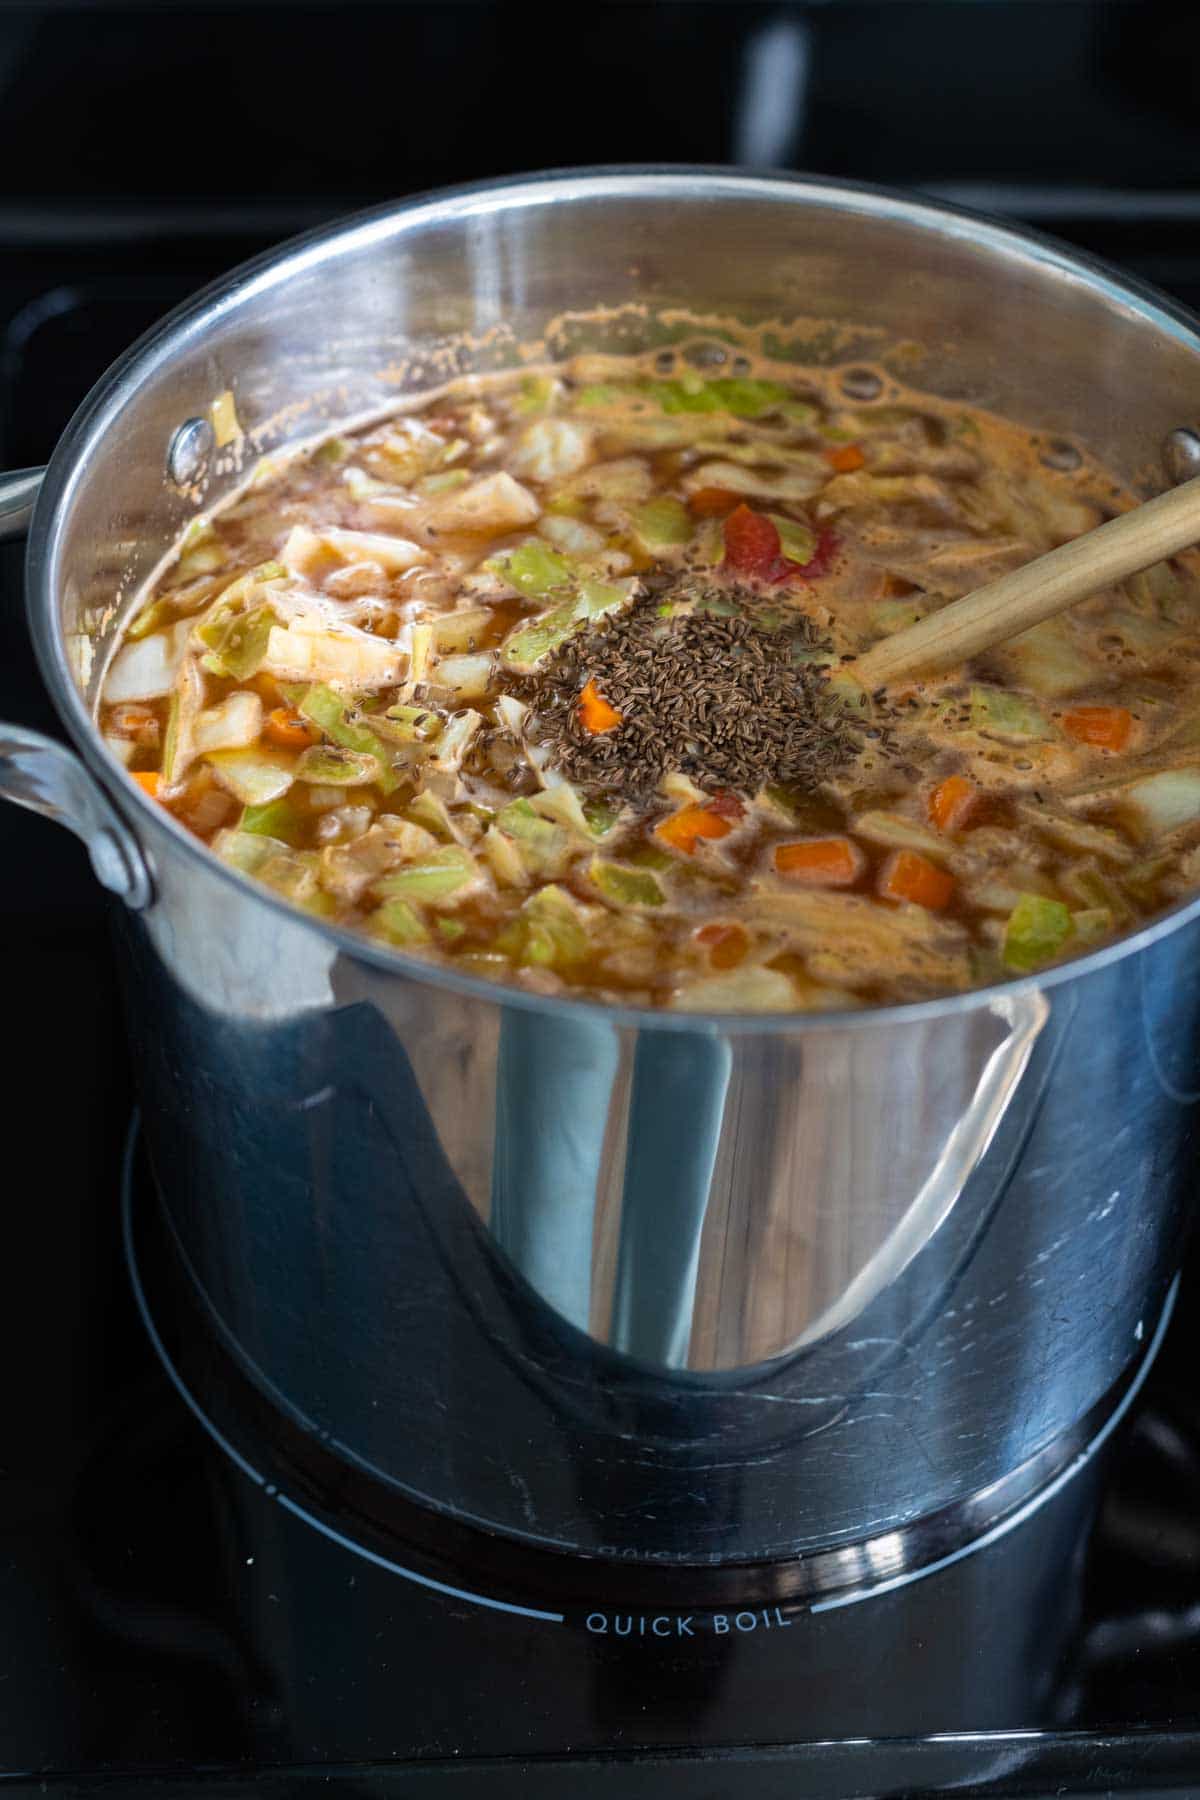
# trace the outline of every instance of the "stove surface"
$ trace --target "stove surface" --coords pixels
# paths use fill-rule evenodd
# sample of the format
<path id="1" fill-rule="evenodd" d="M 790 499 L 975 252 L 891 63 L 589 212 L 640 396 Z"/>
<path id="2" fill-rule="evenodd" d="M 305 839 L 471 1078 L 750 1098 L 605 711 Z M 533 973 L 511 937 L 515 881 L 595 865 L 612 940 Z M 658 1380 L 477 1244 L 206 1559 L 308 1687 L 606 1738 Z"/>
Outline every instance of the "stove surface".
<path id="1" fill-rule="evenodd" d="M 1067 1624 L 1043 1718 L 997 1717 L 985 1644 L 962 1640 L 963 1620 L 919 1602 L 913 1632 L 947 1636 L 963 1670 L 953 1728 L 899 1706 L 883 1737 L 854 1726 L 856 1680 L 864 1719 L 879 1715 L 877 1687 L 904 1684 L 902 1661 L 872 1660 L 865 1608 L 862 1667 L 829 1691 L 828 1724 L 797 1743 L 793 1720 L 821 1715 L 792 1677 L 762 1677 L 767 1630 L 732 1639 L 723 1660 L 674 1664 L 656 1677 L 611 1644 L 549 1655 L 535 1631 L 368 1563 L 275 1507 L 230 1464 L 170 1380 L 139 1319 L 123 1255 L 119 1187 L 133 1094 L 103 904 L 76 841 L 33 816 L 0 808 L 6 994 L 20 1049 L 7 1059 L 1 1107 L 10 1147 L 9 1251 L 0 1264 L 0 1792 L 205 1795 L 461 1793 L 790 1796 L 1159 1794 L 1200 1791 L 1200 1403 L 1195 1380 L 1200 1260 L 1193 1254 L 1161 1353 L 1114 1447 L 1094 1532 L 1065 1549 L 1037 1604 Z M 581 11 L 564 80 L 553 35 L 502 5 L 280 6 L 26 6 L 0 9 L 0 145 L 10 177 L 0 207 L 0 467 L 41 463 L 89 385 L 138 333 L 197 287 L 271 243 L 354 206 L 487 172 L 594 161 L 745 160 L 907 184 L 1025 219 L 1200 305 L 1200 124 L 1187 74 L 1200 47 L 1200 14 L 1148 0 L 1142 5 L 639 6 Z M 0 717 L 57 732 L 22 621 L 20 547 L 0 546 Z M 178 152 L 183 104 L 221 113 L 200 154 Z M 320 56 L 322 119 L 301 103 L 274 109 L 263 133 L 265 96 L 305 94 Z M 581 1669 L 587 1700 L 571 1723 L 555 1695 Z M 769 1689 L 778 1716 L 752 1739 L 744 1726 Z"/>

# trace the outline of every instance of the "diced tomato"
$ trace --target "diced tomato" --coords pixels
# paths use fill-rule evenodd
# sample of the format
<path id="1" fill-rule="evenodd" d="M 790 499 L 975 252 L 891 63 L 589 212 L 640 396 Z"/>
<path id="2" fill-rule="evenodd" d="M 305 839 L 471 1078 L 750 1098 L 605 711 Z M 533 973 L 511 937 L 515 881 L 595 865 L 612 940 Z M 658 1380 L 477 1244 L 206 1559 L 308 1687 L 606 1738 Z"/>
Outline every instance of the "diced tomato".
<path id="1" fill-rule="evenodd" d="M 743 927 L 737 924 L 712 923 L 699 929 L 695 934 L 697 941 L 708 948 L 710 964 L 717 970 L 727 970 L 738 966 L 744 958 L 749 948 L 749 938 Z"/>
<path id="2" fill-rule="evenodd" d="M 777 845 L 774 856 L 776 870 L 790 879 L 810 886 L 847 886 L 857 880 L 865 866 L 864 854 L 853 841 L 843 836 L 799 841 Z"/>
<path id="3" fill-rule="evenodd" d="M 586 731 L 593 735 L 602 735 L 614 729 L 622 723 L 622 715 L 600 693 L 593 678 L 589 679 L 580 694 L 578 709 L 580 721 Z"/>
<path id="4" fill-rule="evenodd" d="M 744 814 L 745 809 L 743 803 L 737 795 L 727 790 L 720 790 L 707 801 L 707 810 L 721 818 L 728 819 L 735 822 L 740 821 Z"/>
<path id="5" fill-rule="evenodd" d="M 827 526 L 820 529 L 813 555 L 804 563 L 793 562 L 783 555 L 779 532 L 771 519 L 742 503 L 726 518 L 724 526 L 725 558 L 724 567 L 732 573 L 772 583 L 813 579 L 827 572 L 832 560 L 836 544 L 835 536 Z"/>
<path id="6" fill-rule="evenodd" d="M 778 580 L 779 566 L 782 561 L 780 534 L 770 519 L 741 503 L 724 521 L 725 566 L 734 573 L 764 580 Z"/>
<path id="7" fill-rule="evenodd" d="M 858 444 L 849 444 L 842 446 L 829 448 L 824 451 L 825 458 L 837 473 L 853 473 L 865 465 L 866 457 Z"/>
<path id="8" fill-rule="evenodd" d="M 957 831 L 962 830 L 980 798 L 979 790 L 971 781 L 960 775 L 951 775 L 941 782 L 929 797 L 929 816 L 940 831 Z"/>
<path id="9" fill-rule="evenodd" d="M 712 809 L 696 805 L 688 805 L 661 822 L 655 829 L 655 834 L 671 847 L 689 855 L 694 853 L 696 843 L 701 839 L 721 839 L 734 828 L 729 820 L 720 816 Z"/>
<path id="10" fill-rule="evenodd" d="M 1064 729 L 1078 741 L 1113 751 L 1119 751 L 1126 747 L 1132 732 L 1133 722 L 1132 714 L 1125 707 L 1085 706 L 1066 712 L 1062 721 Z"/>
<path id="11" fill-rule="evenodd" d="M 885 866 L 880 880 L 879 891 L 883 897 L 917 904 L 929 910 L 941 910 L 948 904 L 953 894 L 955 885 L 953 877 L 919 854 L 909 850 L 901 850 L 894 853 Z"/>
<path id="12" fill-rule="evenodd" d="M 694 517 L 702 518 L 723 517 L 735 509 L 742 501 L 742 497 L 734 491 L 718 487 L 705 487 L 694 492 L 689 496 L 688 507 Z"/>

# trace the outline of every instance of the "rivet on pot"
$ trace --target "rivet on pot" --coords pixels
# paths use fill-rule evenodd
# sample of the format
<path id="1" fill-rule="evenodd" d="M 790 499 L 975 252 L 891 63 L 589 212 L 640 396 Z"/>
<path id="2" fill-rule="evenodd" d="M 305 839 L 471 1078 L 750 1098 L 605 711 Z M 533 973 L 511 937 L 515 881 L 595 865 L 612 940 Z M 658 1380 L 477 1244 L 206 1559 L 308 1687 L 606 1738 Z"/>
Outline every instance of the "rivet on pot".
<path id="1" fill-rule="evenodd" d="M 1182 427 L 1171 431 L 1165 438 L 1162 449 L 1163 466 L 1169 479 L 1174 483 L 1179 483 L 1200 474 L 1200 431 L 1187 427 Z"/>
<path id="2" fill-rule="evenodd" d="M 167 468 L 170 479 L 180 487 L 188 486 L 202 475 L 214 446 L 214 433 L 211 424 L 205 418 L 193 417 L 186 420 L 175 432 L 168 449 Z"/>

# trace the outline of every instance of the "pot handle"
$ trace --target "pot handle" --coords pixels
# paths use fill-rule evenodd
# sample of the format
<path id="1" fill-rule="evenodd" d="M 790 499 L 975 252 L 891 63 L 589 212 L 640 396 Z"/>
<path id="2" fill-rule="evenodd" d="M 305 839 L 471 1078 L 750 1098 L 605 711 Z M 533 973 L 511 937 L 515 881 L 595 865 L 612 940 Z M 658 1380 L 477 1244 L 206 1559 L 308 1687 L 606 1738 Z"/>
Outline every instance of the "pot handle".
<path id="1" fill-rule="evenodd" d="M 0 799 L 6 799 L 66 826 L 85 843 L 96 879 L 136 911 L 145 908 L 154 899 L 153 885 L 147 863 L 139 845 L 104 792 L 75 755 L 55 740 L 21 726 L 0 723 Z"/>
<path id="2" fill-rule="evenodd" d="M 0 474 L 0 541 L 7 541 L 24 535 L 30 523 L 36 498 L 46 471 L 41 467 Z"/>

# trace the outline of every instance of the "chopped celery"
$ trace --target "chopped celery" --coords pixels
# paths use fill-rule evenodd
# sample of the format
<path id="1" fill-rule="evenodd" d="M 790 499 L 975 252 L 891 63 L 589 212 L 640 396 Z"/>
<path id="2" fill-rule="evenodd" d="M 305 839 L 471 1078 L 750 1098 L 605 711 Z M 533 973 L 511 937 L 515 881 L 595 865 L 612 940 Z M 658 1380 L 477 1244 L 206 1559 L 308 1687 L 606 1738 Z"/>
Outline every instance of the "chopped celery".
<path id="1" fill-rule="evenodd" d="M 516 839 L 502 832 L 492 825 L 485 832 L 480 844 L 481 852 L 490 864 L 495 878 L 503 887 L 526 887 L 534 877 L 532 862 Z"/>
<path id="2" fill-rule="evenodd" d="M 773 513 L 768 515 L 779 534 L 782 554 L 788 560 L 802 565 L 808 563 L 815 554 L 817 541 L 815 532 L 807 525 L 781 514 Z"/>
<path id="3" fill-rule="evenodd" d="M 124 636 L 127 641 L 136 641 L 165 626 L 170 622 L 172 614 L 172 602 L 167 599 L 160 599 L 153 602 L 142 610 L 126 629 Z"/>
<path id="4" fill-rule="evenodd" d="M 682 545 L 690 539 L 693 527 L 691 518 L 685 506 L 677 499 L 670 496 L 663 496 L 639 505 L 632 517 L 632 528 L 637 541 L 649 553 Z"/>
<path id="5" fill-rule="evenodd" d="M 342 748 L 373 757 L 379 763 L 378 785 L 383 793 L 391 792 L 398 784 L 399 778 L 392 767 L 386 746 L 377 734 L 348 718 L 344 697 L 323 683 L 315 683 L 304 691 L 297 703 L 299 711 Z"/>
<path id="6" fill-rule="evenodd" d="M 457 841 L 456 831 L 445 803 L 436 795 L 427 789 L 415 796 L 408 806 L 406 815 L 408 819 L 429 831 L 443 843 L 453 843 Z"/>
<path id="7" fill-rule="evenodd" d="M 602 802 L 595 801 L 584 803 L 582 810 L 590 831 L 597 838 L 607 835 L 618 822 L 619 810 Z"/>
<path id="8" fill-rule="evenodd" d="M 398 704 L 387 708 L 377 728 L 383 730 L 387 736 L 401 742 L 429 742 L 436 738 L 442 728 L 442 722 L 439 716 L 429 708 L 412 705 Z"/>
<path id="9" fill-rule="evenodd" d="M 1048 723 L 1040 709 L 1031 701 L 1016 693 L 995 687 L 975 686 L 970 689 L 970 720 L 972 728 L 982 733 L 1019 740 L 1043 739 L 1051 735 Z"/>
<path id="10" fill-rule="evenodd" d="M 436 921 L 437 930 L 442 939 L 448 943 L 452 943 L 462 938 L 466 932 L 466 927 L 459 919 L 444 917 L 438 917 Z"/>
<path id="11" fill-rule="evenodd" d="M 560 845 L 562 837 L 561 829 L 554 821 L 541 817 L 528 799 L 518 799 L 505 806 L 496 816 L 495 825 L 508 835 L 534 847 L 548 850 Z"/>
<path id="12" fill-rule="evenodd" d="M 586 960 L 591 946 L 586 924 L 586 914 L 576 901 L 562 888 L 550 884 L 529 897 L 523 904 L 519 918 L 510 922 L 511 939 L 507 943 L 496 942 L 522 963 L 566 968 Z"/>
<path id="13" fill-rule="evenodd" d="M 436 617 L 430 621 L 433 646 L 438 653 L 474 651 L 480 640 L 486 633 L 493 619 L 491 607 L 465 607 Z"/>
<path id="14" fill-rule="evenodd" d="M 546 411 L 553 402 L 557 384 L 551 375 L 529 375 L 523 379 L 514 398 L 514 410 L 521 414 L 532 414 Z"/>
<path id="15" fill-rule="evenodd" d="M 566 584 L 570 580 L 571 568 L 567 560 L 538 539 L 530 539 L 512 551 L 490 560 L 485 566 L 493 570 L 528 597 L 541 598 Z"/>
<path id="16" fill-rule="evenodd" d="M 430 941 L 430 935 L 423 921 L 410 904 L 404 898 L 394 897 L 387 900 L 371 914 L 370 923 L 372 930 L 388 939 L 392 943 L 402 946 L 424 945 Z"/>
<path id="17" fill-rule="evenodd" d="M 458 845 L 448 845 L 427 853 L 418 860 L 381 878 L 375 885 L 376 893 L 387 898 L 401 898 L 421 902 L 434 902 L 444 900 L 475 880 L 478 874 L 477 864 L 468 851 Z"/>
<path id="18" fill-rule="evenodd" d="M 1073 935 L 1075 940 L 1082 945 L 1097 942 L 1110 934 L 1114 928 L 1113 914 L 1106 908 L 1092 908 L 1077 911 L 1072 914 Z"/>
<path id="19" fill-rule="evenodd" d="M 287 843 L 291 842 L 300 830 L 301 821 L 290 799 L 285 796 L 273 801 L 245 807 L 237 828 L 240 833 L 265 836 Z"/>
<path id="20" fill-rule="evenodd" d="M 227 829 L 218 832 L 212 841 L 211 847 L 220 859 L 247 874 L 255 874 L 270 858 L 287 849 L 287 845 L 264 834 L 249 834 L 240 829 Z"/>
<path id="21" fill-rule="evenodd" d="M 574 396 L 575 406 L 587 409 L 598 409 L 614 407 L 632 396 L 635 390 L 612 383 L 593 383 L 580 388 Z"/>
<path id="22" fill-rule="evenodd" d="M 913 850 L 941 864 L 952 852 L 952 846 L 943 838 L 902 814 L 881 810 L 865 811 L 852 820 L 853 832 L 870 842 L 892 848 Z"/>
<path id="23" fill-rule="evenodd" d="M 755 418 L 781 408 L 792 399 L 789 389 L 781 383 L 761 379 L 732 377 L 709 380 L 708 390 L 725 410 L 740 418 Z M 814 416 L 812 407 L 804 407 L 808 419 Z"/>
<path id="24" fill-rule="evenodd" d="M 260 605 L 244 613 L 218 611 L 210 621 L 198 627 L 196 635 L 219 665 L 222 673 L 238 681 L 246 681 L 257 672 L 266 656 L 272 630 L 280 623 L 269 605 Z"/>
<path id="25" fill-rule="evenodd" d="M 655 876 L 646 870 L 594 858 L 589 867 L 589 876 L 605 898 L 618 905 L 660 906 L 664 903 L 664 894 Z"/>
<path id="26" fill-rule="evenodd" d="M 267 751 L 256 747 L 251 749 L 233 749 L 210 752 L 205 759 L 221 784 L 246 806 L 261 806 L 280 798 L 293 784 L 293 771 L 291 753 Z"/>
<path id="27" fill-rule="evenodd" d="M 433 497 L 465 485 L 470 479 L 469 471 L 462 468 L 446 470 L 424 476 L 416 484 L 416 491 L 424 497 Z"/>
<path id="28" fill-rule="evenodd" d="M 1003 942 L 1003 959 L 1008 968 L 1023 972 L 1034 971 L 1058 955 L 1071 935 L 1072 915 L 1063 902 L 1028 893 L 1022 895 L 1007 921 Z"/>
<path id="29" fill-rule="evenodd" d="M 181 552 L 177 566 L 179 574 L 187 581 L 199 575 L 215 573 L 225 565 L 227 554 L 211 522 L 206 519 L 194 519 L 181 540 Z"/>
<path id="30" fill-rule="evenodd" d="M 311 784 L 343 787 L 362 786 L 377 781 L 380 771 L 379 759 L 371 754 L 330 745 L 320 744 L 306 748 L 295 765 L 295 778 Z"/>
<path id="31" fill-rule="evenodd" d="M 588 580 L 582 583 L 578 596 L 528 624 L 520 627 L 506 641 L 502 652 L 504 663 L 521 671 L 531 668 L 560 644 L 583 622 L 599 617 L 623 603 L 633 592 L 637 582 L 614 584 Z"/>
<path id="32" fill-rule="evenodd" d="M 665 413 L 705 413 L 725 410 L 724 403 L 714 390 L 715 384 L 711 384 L 690 371 L 679 379 L 652 383 L 648 391 Z"/>

